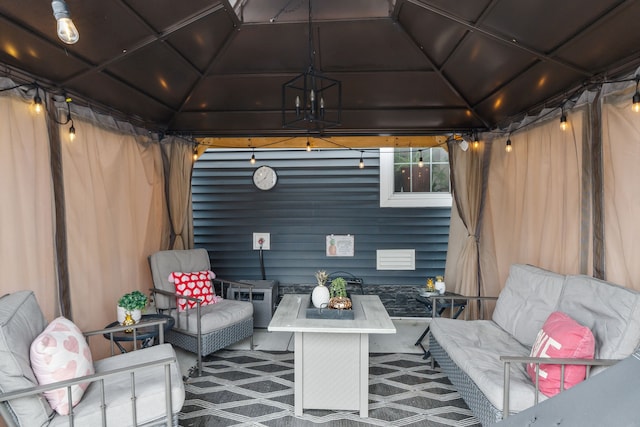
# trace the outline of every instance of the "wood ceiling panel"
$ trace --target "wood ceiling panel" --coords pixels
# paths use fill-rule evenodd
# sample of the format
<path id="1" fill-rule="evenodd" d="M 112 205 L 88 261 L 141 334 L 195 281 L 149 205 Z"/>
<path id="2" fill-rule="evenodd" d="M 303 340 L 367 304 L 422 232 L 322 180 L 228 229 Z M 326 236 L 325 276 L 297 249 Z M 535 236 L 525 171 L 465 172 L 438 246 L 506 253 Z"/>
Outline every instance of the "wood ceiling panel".
<path id="1" fill-rule="evenodd" d="M 60 46 L 52 44 L 4 19 L 0 19 L 0 62 L 22 69 L 55 82 L 63 81 L 72 75 L 87 69 L 86 63 L 72 56 L 68 55 L 60 42 Z"/>
<path id="2" fill-rule="evenodd" d="M 540 62 L 520 75 L 510 84 L 497 92 L 476 107 L 481 116 L 486 117 L 493 123 L 498 123 L 509 117 L 515 116 L 534 107 L 540 107 L 544 101 L 556 96 L 566 94 L 565 90 L 570 88 L 572 83 L 582 76 L 557 64 Z M 552 105 L 561 105 L 557 102 Z"/>
<path id="3" fill-rule="evenodd" d="M 228 75 L 221 75 L 217 76 L 210 76 L 202 80 L 184 106 L 184 111 L 194 111 L 198 110 L 213 111 L 222 111 L 226 110 L 233 111 L 258 111 L 273 110 L 280 111 L 282 100 L 281 86 L 291 77 L 286 75 L 266 77 L 247 75 L 242 76 Z"/>
<path id="4" fill-rule="evenodd" d="M 533 64 L 536 59 L 532 55 L 505 44 L 476 33 L 470 33 L 456 50 L 443 68 L 443 72 L 447 77 L 467 98 L 472 105 L 478 102 L 509 81 L 525 69 Z"/>
<path id="5" fill-rule="evenodd" d="M 223 1 L 201 0 L 178 1 L 172 0 L 122 0 L 127 4 L 141 16 L 154 28 L 159 31 L 171 26 L 176 22 L 186 19 L 203 11 L 219 5 L 224 5 Z"/>
<path id="6" fill-rule="evenodd" d="M 228 11 L 219 11 L 192 23 L 181 30 L 177 31 L 167 38 L 167 42 L 183 55 L 189 61 L 202 73 L 206 71 L 211 62 L 219 53 L 228 39 L 235 30 L 235 23 Z"/>
<path id="7" fill-rule="evenodd" d="M 293 72 L 303 72 L 308 67 L 308 51 L 307 24 L 301 24 L 259 25 L 245 25 L 239 28 L 228 46 L 220 55 L 212 69 L 212 73 L 218 74 L 243 73 Z"/>
<path id="8" fill-rule="evenodd" d="M 166 123 L 170 120 L 173 115 L 173 111 L 159 102 L 144 95 L 138 91 L 131 87 L 121 83 L 103 73 L 99 74 L 90 74 L 76 80 L 69 89 L 73 92 L 80 94 L 87 99 L 100 100 L 103 105 L 108 106 L 116 110 L 151 123 L 157 124 L 151 128 L 158 129 L 157 123 Z"/>
<path id="9" fill-rule="evenodd" d="M 330 22 L 319 24 L 318 56 L 321 69 L 326 72 L 343 71 L 356 69 L 361 71 L 412 70 L 431 70 L 431 66 L 420 50 L 407 36 L 404 29 L 397 23 L 390 20 L 367 20 L 350 22 Z"/>
<path id="10" fill-rule="evenodd" d="M 122 60 L 105 69 L 129 84 L 169 105 L 174 109 L 178 109 L 185 95 L 195 83 L 199 76 L 197 72 L 164 43 L 156 42 L 127 56 Z M 142 68 L 139 64 L 146 64 Z"/>
<path id="11" fill-rule="evenodd" d="M 447 19 L 438 14 L 432 13 L 423 8 L 411 3 L 403 3 L 398 14 L 398 20 L 412 38 L 424 51 L 431 61 L 435 63 L 437 66 L 441 66 L 451 53 L 451 52 L 467 32 L 466 28 Z"/>
<path id="12" fill-rule="evenodd" d="M 621 0 L 591 0 L 569 1 L 545 0 L 499 0 L 483 19 L 481 25 L 518 42 L 524 45 L 545 53 L 549 53 L 583 29 L 585 23 L 593 22 L 596 18 L 615 5 L 621 3 Z"/>
<path id="13" fill-rule="evenodd" d="M 465 107 L 465 104 L 436 73 L 428 71 L 401 71 L 391 72 L 359 73 L 334 73 L 330 76 L 341 81 L 343 89 L 343 109 L 403 108 L 407 109 L 423 107 Z"/>
<path id="14" fill-rule="evenodd" d="M 625 62 L 633 59 L 637 61 L 640 57 L 640 32 L 638 26 L 640 18 L 640 1 L 626 3 L 596 25 L 591 26 L 582 34 L 558 50 L 557 56 L 580 67 L 598 72 L 604 71 L 612 64 L 621 66 Z"/>

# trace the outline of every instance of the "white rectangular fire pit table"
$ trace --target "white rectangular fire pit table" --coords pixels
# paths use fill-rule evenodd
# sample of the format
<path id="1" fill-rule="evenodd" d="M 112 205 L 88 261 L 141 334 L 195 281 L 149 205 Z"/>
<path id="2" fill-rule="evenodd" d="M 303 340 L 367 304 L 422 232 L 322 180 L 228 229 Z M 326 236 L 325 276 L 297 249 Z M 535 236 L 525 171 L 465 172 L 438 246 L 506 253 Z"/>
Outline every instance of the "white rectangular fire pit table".
<path id="1" fill-rule="evenodd" d="M 361 417 L 368 417 L 369 334 L 395 334 L 396 329 L 378 296 L 370 295 L 352 295 L 354 319 L 320 319 L 306 318 L 306 310 L 309 306 L 310 295 L 286 294 L 280 303 L 268 327 L 268 331 L 295 332 L 294 361 L 294 407 L 296 416 L 302 416 L 304 409 L 355 410 L 359 410 Z"/>

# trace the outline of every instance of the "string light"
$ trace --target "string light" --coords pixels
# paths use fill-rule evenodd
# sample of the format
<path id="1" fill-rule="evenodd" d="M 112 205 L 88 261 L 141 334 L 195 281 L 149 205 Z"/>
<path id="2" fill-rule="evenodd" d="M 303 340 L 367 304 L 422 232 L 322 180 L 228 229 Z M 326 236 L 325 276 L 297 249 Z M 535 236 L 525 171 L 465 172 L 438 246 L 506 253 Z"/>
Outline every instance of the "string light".
<path id="1" fill-rule="evenodd" d="M 311 145 L 307 136 L 306 151 L 309 152 L 311 151 Z"/>
<path id="2" fill-rule="evenodd" d="M 34 107 L 36 113 L 40 114 L 42 110 L 42 100 L 39 94 L 39 89 L 36 85 L 36 92 L 33 99 Z"/>
<path id="3" fill-rule="evenodd" d="M 477 131 L 474 131 L 474 136 L 473 147 L 474 149 L 478 149 L 479 147 L 479 141 Z"/>
<path id="4" fill-rule="evenodd" d="M 560 118 L 560 127 L 562 131 L 566 131 L 566 130 L 568 127 L 567 118 L 563 110 L 561 117 Z"/>
<path id="5" fill-rule="evenodd" d="M 52 5 L 53 14 L 57 22 L 57 34 L 61 41 L 67 44 L 75 44 L 79 39 L 79 33 L 71 18 L 71 15 L 64 0 L 53 0 L 51 5 Z"/>
<path id="6" fill-rule="evenodd" d="M 70 104 L 72 101 L 71 97 L 70 97 L 65 94 L 64 96 L 66 104 L 67 104 L 67 116 L 66 123 L 71 123 L 71 125 L 69 129 L 69 138 L 70 142 L 74 142 L 76 135 L 76 129 L 75 129 L 73 120 L 71 116 L 70 108 Z"/>
<path id="7" fill-rule="evenodd" d="M 193 147 L 193 159 L 195 162 L 198 158 L 198 149 L 197 145 Z"/>
<path id="8" fill-rule="evenodd" d="M 250 163 L 253 164 L 257 163 L 256 162 L 255 154 L 253 152 L 252 155 L 250 159 Z"/>
<path id="9" fill-rule="evenodd" d="M 363 155 L 364 151 L 361 151 L 361 156 L 359 162 L 359 168 L 362 169 L 365 167 L 364 161 L 363 159 Z"/>
<path id="10" fill-rule="evenodd" d="M 639 113 L 640 111 L 640 91 L 639 93 L 638 85 L 640 81 L 640 77 L 636 77 L 636 89 L 632 99 L 632 111 Z"/>
<path id="11" fill-rule="evenodd" d="M 424 165 L 422 153 L 422 150 L 419 150 L 419 158 L 418 165 L 421 169 Z"/>
<path id="12" fill-rule="evenodd" d="M 505 151 L 508 153 L 512 152 L 512 143 L 509 136 L 506 142 Z"/>

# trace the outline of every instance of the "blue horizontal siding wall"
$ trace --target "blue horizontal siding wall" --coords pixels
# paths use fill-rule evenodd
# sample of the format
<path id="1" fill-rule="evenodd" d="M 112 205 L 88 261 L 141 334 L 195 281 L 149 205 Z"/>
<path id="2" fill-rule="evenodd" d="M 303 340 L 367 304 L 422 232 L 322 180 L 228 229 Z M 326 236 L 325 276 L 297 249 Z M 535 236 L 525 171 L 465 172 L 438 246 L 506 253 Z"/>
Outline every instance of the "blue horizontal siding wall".
<path id="1" fill-rule="evenodd" d="M 195 164 L 192 187 L 195 245 L 209 250 L 213 269 L 219 277 L 236 280 L 261 278 L 259 252 L 252 249 L 253 232 L 270 232 L 271 250 L 264 252 L 266 279 L 278 280 L 282 284 L 313 284 L 315 271 L 322 269 L 328 272 L 345 271 L 364 280 L 365 285 L 385 284 L 418 285 L 424 283 L 426 277 L 444 274 L 450 216 L 450 208 L 379 208 L 379 156 L 377 151 L 331 150 L 298 151 L 274 150 L 256 152 L 257 162 L 253 165 L 248 162 L 251 152 L 208 150 Z M 416 249 L 416 271 L 376 271 L 376 249 Z M 353 257 L 326 257 L 325 237 L 330 234 L 355 236 L 355 253 Z M 270 191 L 257 190 L 252 183 L 253 170 L 262 165 L 269 165 L 278 172 L 278 184 Z M 362 154 L 366 167 L 359 170 L 358 163 Z"/>

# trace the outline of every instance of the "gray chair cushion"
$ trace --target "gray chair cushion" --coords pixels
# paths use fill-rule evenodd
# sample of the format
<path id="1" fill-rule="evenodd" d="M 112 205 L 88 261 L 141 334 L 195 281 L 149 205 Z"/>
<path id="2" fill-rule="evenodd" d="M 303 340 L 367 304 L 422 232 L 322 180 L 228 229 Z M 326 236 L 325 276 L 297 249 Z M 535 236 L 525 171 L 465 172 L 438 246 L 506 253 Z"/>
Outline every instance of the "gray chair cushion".
<path id="1" fill-rule="evenodd" d="M 153 424 L 167 415 L 165 411 L 164 366 L 155 367 L 138 369 L 135 373 L 136 383 L 136 393 L 137 421 L 139 425 Z M 107 409 L 106 413 L 109 426 L 123 426 L 131 424 L 132 416 L 132 407 L 129 387 L 131 378 L 129 373 L 121 373 L 108 377 L 104 383 Z M 103 373 L 137 364 L 152 362 L 166 358 L 175 357 L 175 353 L 170 343 L 127 353 L 104 359 L 94 362 L 96 373 Z M 74 422 L 76 426 L 100 426 L 102 421 L 99 409 L 101 404 L 101 392 L 99 382 L 90 384 L 79 404 L 74 407 Z M 184 385 L 181 376 L 180 370 L 177 364 L 171 364 L 172 413 L 176 413 L 182 408 L 185 397 Z M 49 426 L 68 426 L 68 418 L 64 416 L 56 416 Z"/>
<path id="2" fill-rule="evenodd" d="M 175 284 L 168 281 L 169 275 L 173 272 L 191 272 L 209 270 L 211 269 L 207 250 L 202 248 L 197 249 L 183 250 L 170 250 L 157 252 L 149 256 L 149 261 L 153 278 L 154 286 L 158 289 L 170 292 L 175 292 Z M 175 298 L 173 298 L 156 294 L 156 305 L 158 309 L 176 308 Z"/>
<path id="3" fill-rule="evenodd" d="M 37 381 L 30 366 L 30 346 L 33 341 L 45 328 L 47 323 L 40 309 L 33 291 L 20 291 L 0 297 L 0 392 L 8 392 L 38 386 Z M 53 412 L 47 401 L 42 397 L 29 397 L 11 401 L 9 406 L 15 417 L 23 424 L 27 423 L 31 425 L 46 425 Z"/>
<path id="4" fill-rule="evenodd" d="M 245 301 L 227 300 L 222 300 L 215 304 L 203 306 L 201 309 L 201 334 L 207 334 L 219 330 L 224 329 L 234 324 L 253 317 L 253 304 Z M 172 310 L 172 315 L 176 321 L 174 328 L 186 330 L 193 334 L 197 334 L 197 326 L 196 309 L 176 313 L 177 310 Z"/>
<path id="5" fill-rule="evenodd" d="M 505 285 L 498 298 L 492 319 L 503 329 L 508 332 L 524 345 L 531 347 L 535 341 L 537 334 L 550 314 L 554 311 L 562 291 L 565 276 L 530 265 L 515 264 L 510 267 L 510 272 Z"/>

